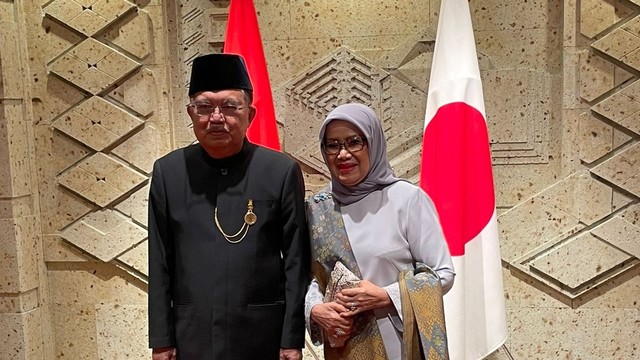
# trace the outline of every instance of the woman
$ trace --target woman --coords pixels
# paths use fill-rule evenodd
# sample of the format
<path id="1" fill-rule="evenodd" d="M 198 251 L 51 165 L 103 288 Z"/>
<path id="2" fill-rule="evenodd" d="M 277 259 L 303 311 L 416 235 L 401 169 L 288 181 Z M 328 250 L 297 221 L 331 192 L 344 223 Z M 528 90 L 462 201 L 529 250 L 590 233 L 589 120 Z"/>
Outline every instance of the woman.
<path id="1" fill-rule="evenodd" d="M 365 358 L 370 359 L 407 359 L 403 345 L 402 303 L 398 278 L 401 271 L 413 269 L 417 263 L 426 264 L 438 274 L 443 293 L 449 290 L 453 284 L 454 272 L 448 249 L 441 230 L 434 205 L 421 189 L 395 176 L 386 157 L 386 143 L 380 122 L 373 110 L 361 104 L 344 104 L 331 111 L 321 126 L 319 137 L 324 160 L 331 174 L 331 190 L 315 195 L 306 202 L 312 238 L 314 277 L 306 296 L 306 313 L 312 340 L 317 344 L 325 341 L 325 359 Z M 362 280 L 358 287 L 339 291 L 334 301 L 323 303 L 323 293 L 332 269 L 338 260 Z M 345 346 L 331 347 L 326 340 L 339 344 L 345 342 Z"/>

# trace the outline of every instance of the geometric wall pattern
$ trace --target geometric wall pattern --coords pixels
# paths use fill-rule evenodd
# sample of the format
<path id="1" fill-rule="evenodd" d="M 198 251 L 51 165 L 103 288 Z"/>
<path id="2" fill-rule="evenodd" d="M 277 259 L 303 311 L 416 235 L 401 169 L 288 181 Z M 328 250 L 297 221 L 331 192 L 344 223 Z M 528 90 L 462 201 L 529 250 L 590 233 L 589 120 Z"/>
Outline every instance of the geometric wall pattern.
<path id="1" fill-rule="evenodd" d="M 143 121 L 129 114 L 99 97 L 94 96 L 71 109 L 68 114 L 57 119 L 53 124 L 54 127 L 96 151 L 101 151 L 108 147 L 139 125 L 143 123 Z"/>
<path id="2" fill-rule="evenodd" d="M 621 283 L 640 267 L 640 223 L 638 219 L 640 195 L 640 99 L 640 26 L 640 15 L 633 16 L 632 6 L 623 2 L 593 1 L 581 2 L 580 28 L 584 37 L 593 39 L 588 53 L 583 54 L 578 79 L 583 102 L 592 104 L 580 117 L 580 157 L 586 166 L 500 215 L 501 224 L 518 223 L 522 226 L 504 226 L 501 230 L 503 260 L 508 261 L 517 275 L 534 280 L 560 300 L 573 307 L 578 307 Z M 516 243 L 509 239 L 526 239 Z"/>
<path id="3" fill-rule="evenodd" d="M 116 1 L 102 0 L 76 0 L 72 1 L 54 0 L 45 6 L 43 9 L 45 13 L 55 18 L 87 36 L 92 36 L 107 26 L 112 22 L 129 10 L 136 7 L 132 4 L 123 0 Z"/>
<path id="4" fill-rule="evenodd" d="M 12 169 L 33 167 L 32 181 L 37 182 L 39 202 L 32 204 L 26 195 L 0 201 L 25 214 L 39 206 L 46 287 L 15 295 L 0 294 L 0 322 L 12 350 L 20 351 L 11 320 L 23 315 L 5 313 L 10 304 L 32 304 L 31 308 L 51 312 L 54 337 L 37 346 L 53 348 L 55 358 L 146 358 L 147 204 L 151 163 L 171 148 L 194 141 L 184 113 L 189 66 L 196 55 L 221 49 L 229 1 L 185 0 L 180 1 L 52 0 L 46 1 L 0 2 L 0 24 L 8 31 L 0 32 L 0 90 L 7 92 L 0 108 L 19 119 L 6 127 Z M 484 87 L 498 195 L 500 237 L 510 331 L 508 342 L 516 358 L 637 358 L 637 343 L 627 335 L 638 332 L 637 294 L 640 265 L 640 0 L 605 0 L 508 2 L 490 0 L 470 2 Z M 328 177 L 317 147 L 317 130 L 326 113 L 337 103 L 357 101 L 371 105 L 381 117 L 388 140 L 388 156 L 396 173 L 417 183 L 426 89 L 440 0 L 395 2 L 354 2 L 348 1 L 278 2 L 254 0 L 260 23 L 286 152 L 305 165 L 306 175 L 324 186 Z M 28 154 L 30 145 L 36 148 L 32 163 L 13 155 L 18 150 Z M 25 142 L 10 136 L 32 126 L 33 132 Z M 573 329 L 584 335 L 575 341 L 558 334 Z M 36 325 L 44 320 L 31 310 L 23 317 Z M 322 352 L 308 345 L 305 357 L 320 359 Z M 17 234 L 40 229 L 38 225 L 22 226 L 19 220 Z M 7 69 L 19 69 L 19 81 Z M 510 357 L 498 354 L 493 360 L 505 360 Z M 11 183 L 22 184 L 22 176 Z"/>
<path id="5" fill-rule="evenodd" d="M 82 0 L 53 0 L 42 7 L 53 33 L 76 32 L 81 34 L 66 47 L 59 47 L 59 53 L 52 53 L 46 67 L 51 81 L 61 81 L 80 90 L 85 98 L 53 116 L 52 128 L 93 151 L 55 174 L 58 192 L 70 193 L 80 201 L 87 201 L 99 207 L 77 220 L 70 219 L 58 229 L 60 237 L 87 255 L 87 259 L 94 258 L 121 266 L 137 274 L 146 275 L 145 266 L 139 265 L 146 261 L 146 252 L 140 250 L 146 237 L 146 218 L 146 196 L 134 196 L 138 192 L 145 189 L 152 162 L 157 156 L 159 148 L 155 145 L 158 134 L 153 125 L 145 123 L 156 109 L 156 88 L 153 71 L 144 65 L 144 59 L 151 55 L 152 23 L 148 13 L 144 9 L 128 1 Z M 140 146 L 145 142 L 152 146 Z"/>
<path id="6" fill-rule="evenodd" d="M 97 94 L 109 87 L 129 73 L 139 67 L 139 64 L 116 50 L 107 46 L 92 38 L 88 38 L 60 57 L 50 64 L 50 71 L 56 74 L 75 85 L 94 94 Z"/>
<path id="7" fill-rule="evenodd" d="M 66 172 L 59 176 L 58 180 L 61 185 L 75 192 L 86 199 L 102 207 L 106 207 L 114 201 L 144 182 L 147 178 L 143 175 L 130 168 L 121 162 L 109 156 L 102 153 L 97 153 L 87 158 L 74 166 Z"/>
<path id="8" fill-rule="evenodd" d="M 422 124 L 409 124 L 405 127 L 397 117 L 393 117 L 389 108 L 392 97 L 391 84 L 399 81 L 373 62 L 358 55 L 352 50 L 344 46 L 337 49 L 332 53 L 300 74 L 285 85 L 286 98 L 289 106 L 305 113 L 314 120 L 315 126 L 310 129 L 310 133 L 317 133 L 317 128 L 324 117 L 338 104 L 350 102 L 358 102 L 371 106 L 379 115 L 388 138 L 388 157 L 392 166 L 398 175 L 416 182 L 419 175 L 419 154 L 422 143 Z M 329 176 L 318 146 L 314 140 L 306 145 L 292 151 L 292 155 L 298 160 L 319 173 Z M 389 135 L 392 120 L 403 129 L 398 135 Z M 406 91 L 411 91 L 410 84 L 402 83 Z"/>
<path id="9" fill-rule="evenodd" d="M 321 119 L 339 103 L 354 102 L 360 102 L 371 106 L 380 112 L 381 108 L 381 101 L 384 97 L 384 82 L 390 75 L 382 70 L 376 68 L 373 64 L 359 57 L 347 48 L 339 48 L 320 62 L 289 82 L 286 88 L 287 101 L 308 113 L 314 114 Z M 294 152 L 295 157 L 317 171 L 328 175 L 318 146 L 314 142 Z"/>

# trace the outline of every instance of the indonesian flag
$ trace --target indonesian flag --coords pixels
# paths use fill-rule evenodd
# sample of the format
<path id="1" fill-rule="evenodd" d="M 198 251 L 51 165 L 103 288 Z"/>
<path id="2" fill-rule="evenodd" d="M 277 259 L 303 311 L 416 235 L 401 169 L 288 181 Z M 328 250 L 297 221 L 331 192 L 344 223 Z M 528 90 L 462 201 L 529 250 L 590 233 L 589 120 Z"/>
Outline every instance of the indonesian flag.
<path id="1" fill-rule="evenodd" d="M 229 13 L 223 52 L 242 55 L 246 63 L 253 88 L 253 104 L 256 108 L 256 115 L 247 131 L 247 137 L 252 142 L 275 150 L 280 151 L 280 145 L 270 84 L 255 8 L 252 0 L 232 0 L 229 9 Z"/>
<path id="2" fill-rule="evenodd" d="M 456 275 L 453 287 L 444 297 L 444 304 L 450 357 L 454 360 L 465 359 L 481 359 L 496 350 L 505 342 L 507 335 L 506 316 L 503 289 L 490 151 L 481 81 L 469 8 L 467 0 L 442 0 L 441 5 L 426 108 L 420 183 L 435 203 L 454 264 Z"/>

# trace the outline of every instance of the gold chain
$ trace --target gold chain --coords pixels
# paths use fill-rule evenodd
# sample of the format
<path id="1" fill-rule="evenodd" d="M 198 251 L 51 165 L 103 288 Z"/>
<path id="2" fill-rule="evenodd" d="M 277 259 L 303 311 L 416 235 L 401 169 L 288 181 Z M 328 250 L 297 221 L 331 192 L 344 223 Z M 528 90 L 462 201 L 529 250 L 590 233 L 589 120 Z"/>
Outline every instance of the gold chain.
<path id="1" fill-rule="evenodd" d="M 214 220 L 217 227 L 220 232 L 227 241 L 232 244 L 236 244 L 242 241 L 245 237 L 248 232 L 249 227 L 254 224 L 257 220 L 257 216 L 253 212 L 253 203 L 252 199 L 248 199 L 247 212 L 244 217 L 244 223 L 236 234 L 230 235 L 226 234 L 223 230 L 219 222 L 217 214 L 218 212 L 217 206 L 215 207 L 214 212 Z M 242 236 L 238 239 L 234 240 L 231 239 L 237 238 L 242 232 Z"/>

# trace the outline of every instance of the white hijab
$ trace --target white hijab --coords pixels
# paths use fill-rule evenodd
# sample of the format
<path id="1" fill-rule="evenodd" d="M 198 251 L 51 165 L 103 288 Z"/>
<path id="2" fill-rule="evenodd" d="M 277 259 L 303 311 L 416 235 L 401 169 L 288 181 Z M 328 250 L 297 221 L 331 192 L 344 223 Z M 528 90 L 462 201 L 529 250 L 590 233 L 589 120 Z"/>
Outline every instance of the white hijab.
<path id="1" fill-rule="evenodd" d="M 345 186 L 332 176 L 331 183 L 332 197 L 344 206 L 358 201 L 374 191 L 379 190 L 402 179 L 396 177 L 387 158 L 387 145 L 379 119 L 373 110 L 365 105 L 354 103 L 349 103 L 337 107 L 328 114 L 321 126 L 319 136 L 320 144 L 324 142 L 327 125 L 333 120 L 341 120 L 349 122 L 358 128 L 363 134 L 366 140 L 370 163 L 369 172 L 361 182 L 354 186 Z M 327 163 L 327 155 L 322 152 L 325 163 Z"/>

